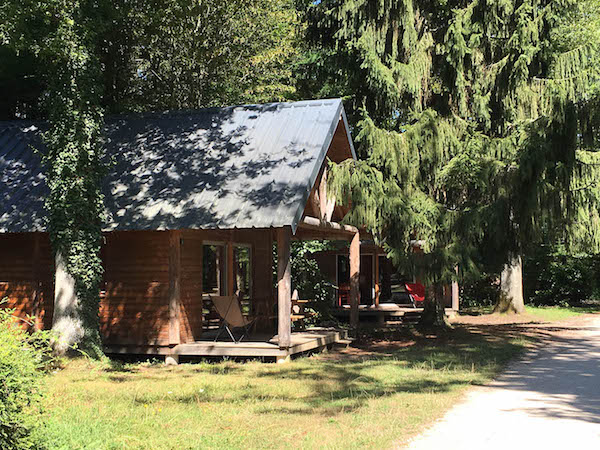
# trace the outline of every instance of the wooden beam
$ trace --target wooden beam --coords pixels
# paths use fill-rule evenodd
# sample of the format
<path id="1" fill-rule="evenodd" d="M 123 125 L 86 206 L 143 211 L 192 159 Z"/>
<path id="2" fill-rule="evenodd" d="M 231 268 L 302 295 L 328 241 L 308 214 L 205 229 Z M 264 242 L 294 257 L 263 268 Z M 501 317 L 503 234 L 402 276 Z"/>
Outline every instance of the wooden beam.
<path id="1" fill-rule="evenodd" d="M 292 236 L 292 240 L 298 241 L 317 240 L 349 241 L 351 240 L 351 234 L 342 234 L 338 232 L 330 232 L 326 230 L 314 230 L 310 229 L 298 228 L 295 235 Z"/>
<path id="2" fill-rule="evenodd" d="M 181 313 L 180 309 L 181 301 L 181 232 L 177 230 L 168 231 L 169 235 L 169 325 L 169 344 L 176 345 L 181 342 L 180 331 L 180 317 Z"/>
<path id="3" fill-rule="evenodd" d="M 336 234 L 347 239 L 351 239 L 358 232 L 357 228 L 353 226 L 340 224 L 335 222 L 324 221 L 314 217 L 307 216 L 298 224 L 300 229 L 315 230 L 323 232 L 329 232 L 333 235 Z"/>
<path id="4" fill-rule="evenodd" d="M 277 230 L 277 245 L 278 259 L 277 263 L 278 269 L 277 285 L 278 293 L 278 344 L 281 349 L 290 347 L 291 343 L 291 263 L 290 259 L 291 247 L 291 228 L 286 226 Z"/>
<path id="5" fill-rule="evenodd" d="M 234 288 L 234 279 L 235 275 L 234 266 L 234 252 L 233 237 L 231 236 L 227 244 L 226 248 L 227 256 L 226 254 L 227 291 L 228 295 L 235 295 Z"/>
<path id="6" fill-rule="evenodd" d="M 360 269 L 360 236 L 357 231 L 352 239 L 349 250 L 350 270 L 350 301 L 351 307 L 350 324 L 355 333 L 358 328 L 359 314 L 360 289 L 359 285 Z"/>

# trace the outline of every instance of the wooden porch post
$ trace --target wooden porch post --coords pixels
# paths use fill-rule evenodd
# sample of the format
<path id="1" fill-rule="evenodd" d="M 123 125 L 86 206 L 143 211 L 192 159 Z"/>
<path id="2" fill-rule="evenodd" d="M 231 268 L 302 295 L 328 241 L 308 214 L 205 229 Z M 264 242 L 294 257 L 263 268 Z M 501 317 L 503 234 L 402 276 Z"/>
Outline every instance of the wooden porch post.
<path id="1" fill-rule="evenodd" d="M 169 313 L 169 344 L 176 345 L 180 344 L 180 313 L 181 291 L 181 232 L 177 230 L 168 231 L 169 235 Z"/>
<path id="2" fill-rule="evenodd" d="M 356 331 L 358 329 L 359 319 L 359 311 L 360 289 L 359 285 L 360 267 L 360 236 L 358 232 L 352 238 L 349 251 L 350 269 L 350 302 L 351 306 L 350 317 L 350 324 L 352 329 Z"/>
<path id="3" fill-rule="evenodd" d="M 235 275 L 234 264 L 234 253 L 233 236 L 231 235 L 226 247 L 226 252 L 227 254 L 226 259 L 227 295 L 234 295 L 234 279 Z"/>
<path id="4" fill-rule="evenodd" d="M 286 226 L 277 230 L 277 249 L 278 253 L 277 270 L 278 275 L 277 279 L 278 301 L 278 343 L 280 348 L 289 348 L 291 344 L 291 271 L 290 254 L 291 228 Z"/>

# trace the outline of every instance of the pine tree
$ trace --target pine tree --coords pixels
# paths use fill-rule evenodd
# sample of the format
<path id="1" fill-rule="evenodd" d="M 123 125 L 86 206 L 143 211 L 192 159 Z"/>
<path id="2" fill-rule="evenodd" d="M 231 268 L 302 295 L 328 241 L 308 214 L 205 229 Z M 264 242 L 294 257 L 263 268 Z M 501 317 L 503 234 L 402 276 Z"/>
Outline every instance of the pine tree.
<path id="1" fill-rule="evenodd" d="M 588 90 L 592 46 L 586 46 L 561 54 L 553 39 L 562 17 L 573 13 L 577 3 L 570 0 L 494 0 L 414 2 L 410 0 L 355 0 L 338 2 L 324 1 L 308 8 L 309 34 L 318 45 L 324 47 L 349 75 L 342 92 L 354 92 L 349 104 L 356 109 L 355 137 L 361 161 L 333 166 L 331 187 L 339 199 L 352 198 L 353 209 L 349 221 L 368 226 L 397 264 L 412 264 L 409 240 L 416 238 L 426 241 L 424 264 L 427 268 L 430 298 L 426 305 L 425 320 L 440 323 L 443 319 L 439 301 L 439 285 L 455 277 L 454 266 L 459 265 L 462 274 L 477 273 L 485 261 L 500 267 L 519 256 L 526 245 L 536 242 L 543 233 L 566 224 L 573 199 L 570 188 L 576 163 L 577 115 L 575 102 Z"/>

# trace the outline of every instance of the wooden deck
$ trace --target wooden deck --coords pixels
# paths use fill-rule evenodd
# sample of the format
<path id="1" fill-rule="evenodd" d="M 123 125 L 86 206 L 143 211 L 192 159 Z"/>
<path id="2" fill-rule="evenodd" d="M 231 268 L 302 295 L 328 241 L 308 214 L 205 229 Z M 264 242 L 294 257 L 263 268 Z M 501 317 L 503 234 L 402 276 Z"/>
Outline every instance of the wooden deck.
<path id="1" fill-rule="evenodd" d="M 384 323 L 388 321 L 400 321 L 410 323 L 417 322 L 424 308 L 415 308 L 411 305 L 404 305 L 392 303 L 383 303 L 378 306 L 364 305 L 359 305 L 359 317 L 362 319 L 374 319 L 380 323 Z M 340 307 L 335 308 L 333 314 L 340 319 L 348 319 L 350 316 L 350 305 L 345 305 Z M 445 308 L 446 314 L 451 317 L 457 312 L 451 308 Z"/>
<path id="2" fill-rule="evenodd" d="M 108 353 L 125 354 L 142 354 L 171 355 L 181 357 L 220 357 L 224 356 L 250 358 L 266 357 L 281 360 L 297 354 L 310 351 L 321 350 L 328 346 L 338 343 L 346 344 L 351 343 L 345 330 L 329 328 L 314 328 L 301 332 L 292 332 L 291 337 L 291 346 L 287 349 L 280 349 L 278 345 L 278 335 L 253 335 L 237 344 L 223 339 L 215 342 L 211 338 L 212 333 L 207 333 L 206 339 L 190 343 L 176 345 L 172 348 L 167 347 L 111 346 L 106 349 Z"/>

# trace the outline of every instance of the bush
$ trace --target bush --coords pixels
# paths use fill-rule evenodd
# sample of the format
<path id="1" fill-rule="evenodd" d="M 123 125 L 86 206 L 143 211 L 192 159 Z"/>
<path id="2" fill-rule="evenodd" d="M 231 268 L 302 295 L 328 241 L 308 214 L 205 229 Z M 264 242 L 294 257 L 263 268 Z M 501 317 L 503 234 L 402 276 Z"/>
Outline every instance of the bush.
<path id="1" fill-rule="evenodd" d="M 492 306 L 496 304 L 499 298 L 500 292 L 500 288 L 499 275 L 495 274 L 482 273 L 479 278 L 471 280 L 467 280 L 459 284 L 461 290 L 460 295 L 460 308 L 466 308 Z"/>
<path id="2" fill-rule="evenodd" d="M 312 300 L 306 310 L 309 314 L 305 320 L 306 325 L 326 325 L 335 320 L 332 314 L 333 303 L 332 300 L 335 294 L 334 286 L 325 278 L 315 260 L 304 256 L 292 258 L 292 281 L 293 285 L 298 291 L 300 299 L 308 299 Z"/>
<path id="3" fill-rule="evenodd" d="M 318 241 L 292 241 L 291 258 L 292 289 L 298 290 L 299 298 L 312 300 L 305 310 L 309 314 L 304 322 L 308 325 L 328 325 L 337 322 L 332 314 L 333 300 L 335 293 L 335 287 L 326 278 L 321 271 L 317 263 L 310 255 L 333 247 L 331 243 Z M 277 288 L 277 250 L 274 244 L 273 251 L 273 287 Z"/>
<path id="4" fill-rule="evenodd" d="M 31 434 L 39 424 L 40 415 L 39 404 L 42 396 L 41 389 L 41 383 L 43 375 L 43 369 L 50 355 L 49 339 L 48 332 L 39 331 L 29 332 L 24 329 L 19 321 L 12 316 L 13 310 L 0 308 L 0 448 L 8 450 L 15 449 L 30 449 L 42 447 Z"/>
<path id="5" fill-rule="evenodd" d="M 527 302 L 536 305 L 580 306 L 587 302 L 600 298 L 600 255 L 574 256 L 542 249 L 524 261 L 524 294 Z"/>

